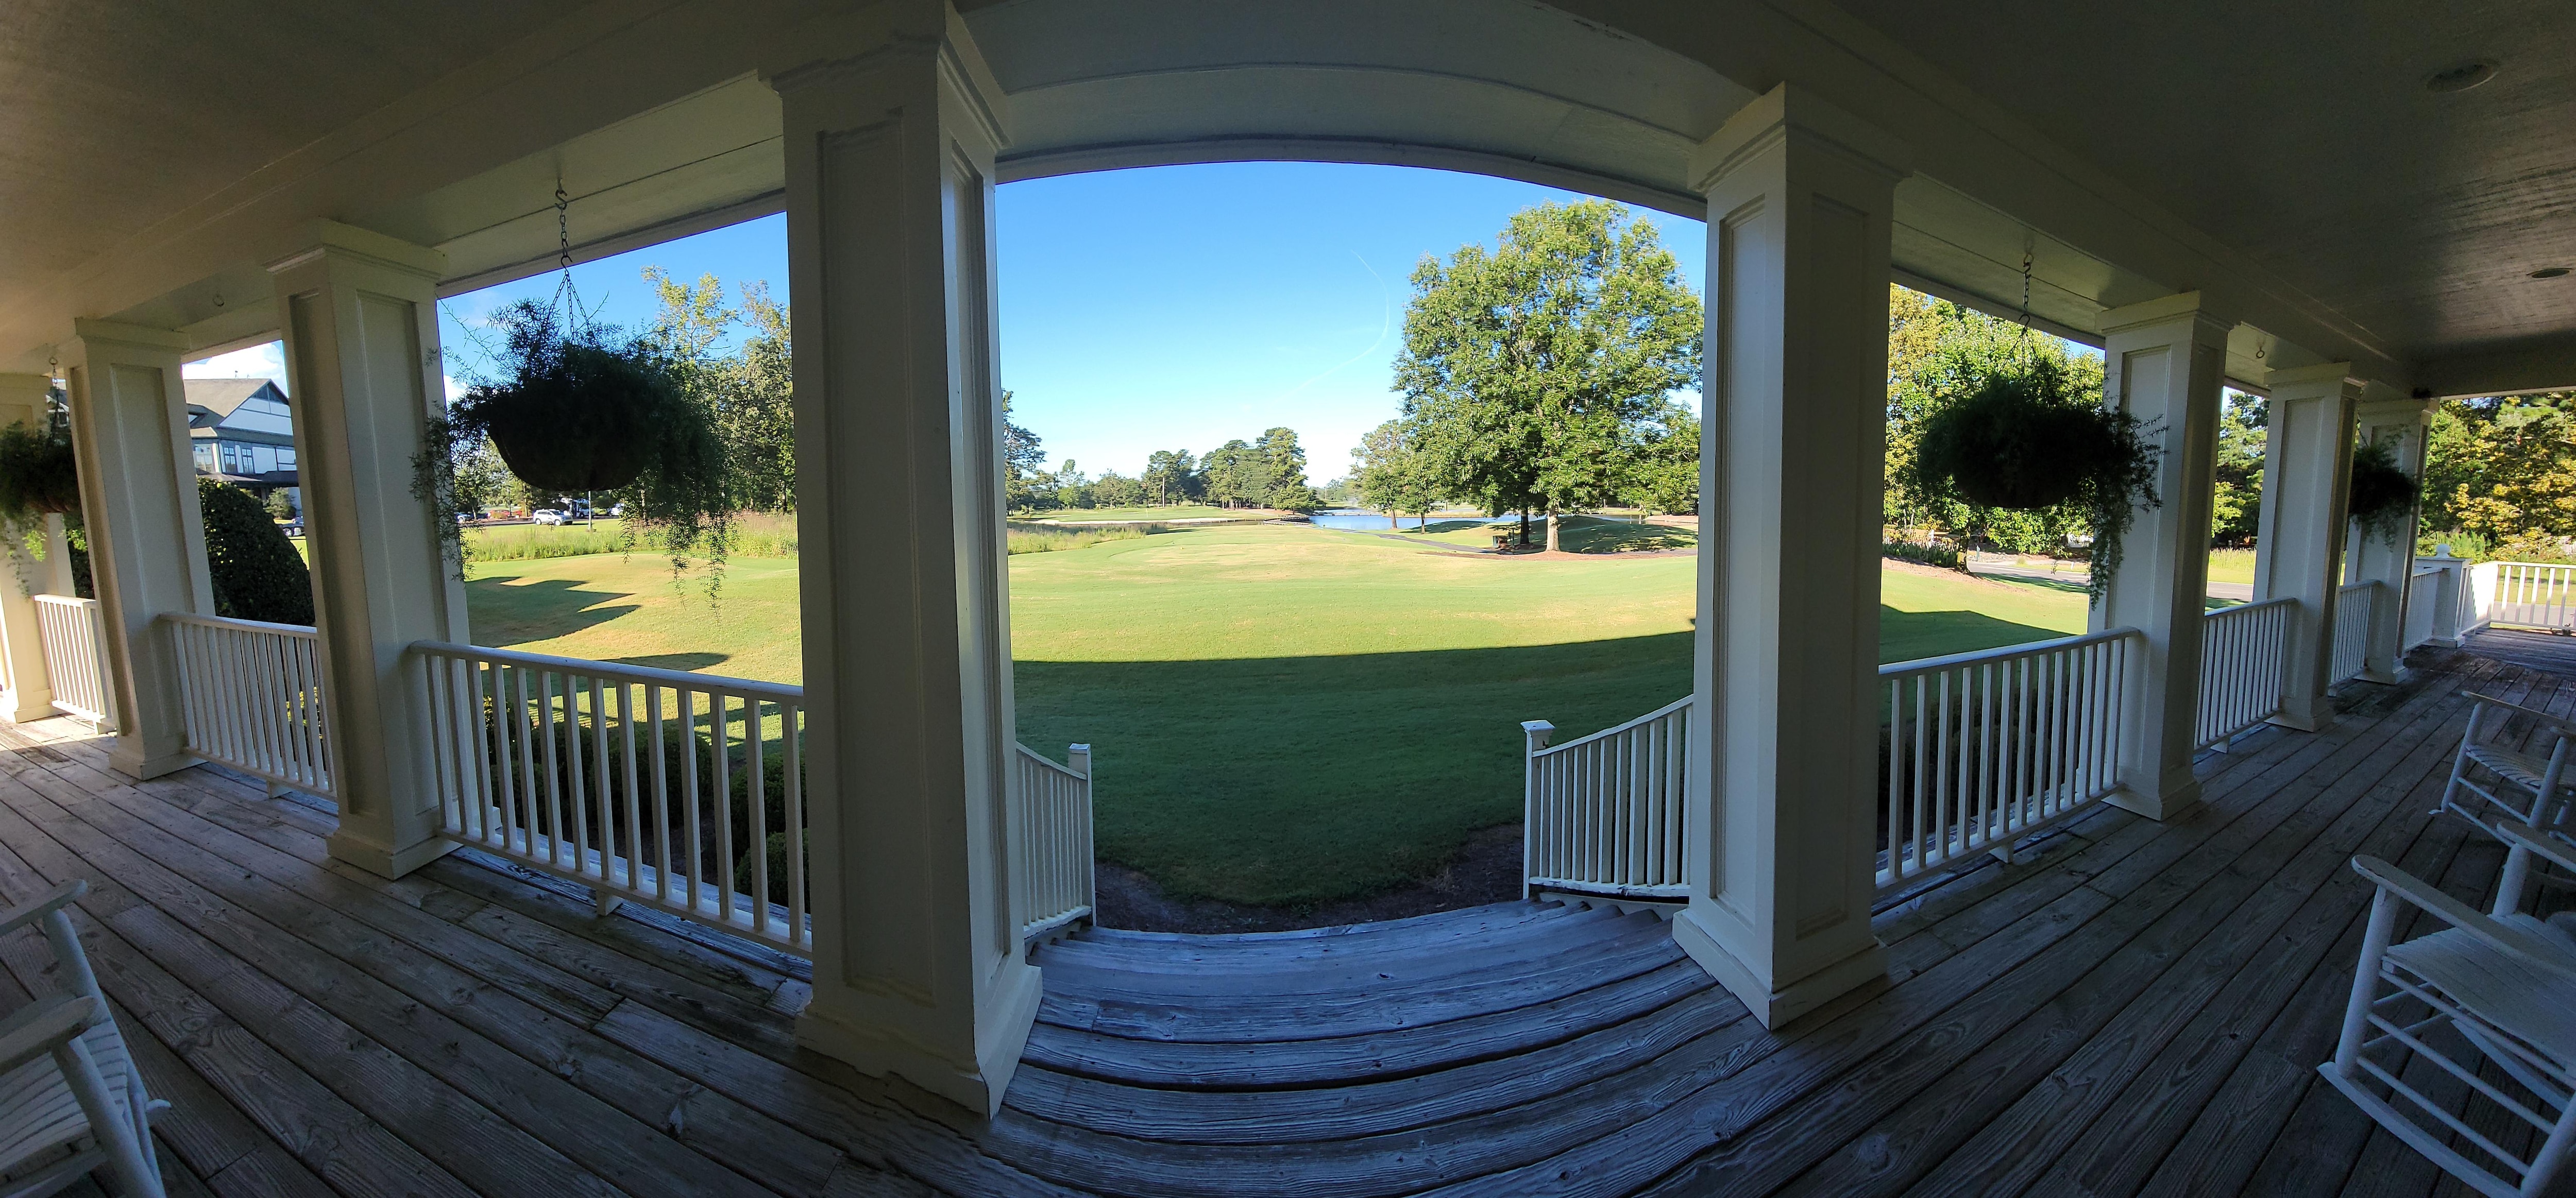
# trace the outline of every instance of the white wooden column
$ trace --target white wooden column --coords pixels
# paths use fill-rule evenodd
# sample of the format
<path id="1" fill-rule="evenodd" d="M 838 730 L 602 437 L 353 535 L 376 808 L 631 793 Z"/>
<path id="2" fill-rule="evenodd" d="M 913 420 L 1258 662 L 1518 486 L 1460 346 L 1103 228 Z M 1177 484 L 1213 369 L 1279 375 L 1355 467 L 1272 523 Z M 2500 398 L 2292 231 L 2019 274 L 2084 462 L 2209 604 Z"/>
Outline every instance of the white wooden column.
<path id="1" fill-rule="evenodd" d="M 2121 786 L 2108 801 L 2162 821 L 2182 814 L 2199 804 L 2200 787 L 2193 775 L 2214 480 L 2214 454 L 2227 334 L 2232 324 L 2204 311 L 2198 293 L 2184 293 L 2105 313 L 2105 405 L 2135 415 L 2162 455 L 2155 483 L 2161 506 L 2138 511 L 2125 541 L 2125 562 L 2089 615 L 2094 630 L 2133 626 L 2145 634 L 2148 649 L 2131 669 L 2121 750 Z"/>
<path id="2" fill-rule="evenodd" d="M 103 321 L 75 320 L 75 337 L 62 347 L 91 569 L 108 634 L 108 656 L 119 727 L 109 760 L 114 768 L 138 778 L 152 778 L 196 763 L 186 752 L 175 647 L 154 621 L 162 612 L 214 614 L 179 365 L 187 343 L 179 333 Z"/>
<path id="3" fill-rule="evenodd" d="M 321 644 L 329 756 L 342 819 L 328 846 L 332 855 L 385 877 L 398 877 L 454 848 L 437 837 L 440 819 L 415 668 L 404 652 L 415 640 L 468 641 L 464 591 L 437 538 L 438 512 L 413 495 L 414 457 L 422 451 L 427 420 L 445 407 L 434 286 L 444 267 L 443 254 L 361 229 L 319 220 L 309 235 L 309 248 L 270 265 L 283 320 L 297 455 Z"/>
<path id="4" fill-rule="evenodd" d="M 1674 938 L 1769 1028 L 1884 974 L 1882 952 L 1869 927 L 1874 884 L 1879 566 L 1891 206 L 1906 154 L 1892 139 L 1810 94 L 1783 85 L 1739 111 L 1693 158 L 1694 181 L 1709 200 L 1708 288 L 1695 696 L 1685 870 L 1691 901 L 1673 923 Z"/>
<path id="5" fill-rule="evenodd" d="M 2282 712 L 2273 722 L 2311 732 L 2330 726 L 2334 713 L 2327 694 L 2331 679 L 2336 598 L 2342 580 L 2349 470 L 2355 407 L 2364 386 L 2344 362 L 2270 372 L 2262 506 L 2256 553 L 2254 600 L 2296 599 L 2284 654 Z"/>
<path id="6" fill-rule="evenodd" d="M 2378 583 L 2361 679 L 2379 683 L 2394 683 L 2403 651 L 2403 607 L 2413 569 L 2421 502 L 2393 536 L 2372 537 L 2356 523 L 2351 526 L 2348 545 L 2349 581 Z M 2397 466 L 2409 476 L 2420 480 L 2432 401 L 2407 398 L 2384 384 L 2372 382 L 2357 409 L 2356 444 L 2391 443 Z"/>
<path id="7" fill-rule="evenodd" d="M 816 941 L 814 995 L 797 1028 L 800 1043 L 875 1074 L 896 1074 L 985 1116 L 999 1110 L 1041 996 L 1010 917 L 1006 804 L 1014 733 L 994 324 L 993 158 L 1005 136 L 1001 94 L 960 21 L 943 3 L 902 0 L 798 39 L 826 58 L 766 72 L 783 100 L 796 394 L 803 649 Z"/>
<path id="8" fill-rule="evenodd" d="M 0 547 L 0 670 L 4 670 L 5 704 L 0 704 L 0 717 L 19 723 L 52 716 L 50 681 L 31 595 L 45 592 L 52 573 L 51 564 L 32 559 L 16 536 Z M 32 430 L 42 431 L 47 425 L 46 397 L 53 380 L 43 374 L 0 374 L 0 428 L 22 423 Z"/>

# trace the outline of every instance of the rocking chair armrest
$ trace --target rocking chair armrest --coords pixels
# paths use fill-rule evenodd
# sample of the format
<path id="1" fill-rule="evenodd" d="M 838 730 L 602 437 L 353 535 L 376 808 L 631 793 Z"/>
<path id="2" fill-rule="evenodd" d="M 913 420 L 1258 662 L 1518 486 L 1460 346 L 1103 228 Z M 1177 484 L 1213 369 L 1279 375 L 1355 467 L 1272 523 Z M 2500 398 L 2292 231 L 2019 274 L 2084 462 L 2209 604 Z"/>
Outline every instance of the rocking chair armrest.
<path id="1" fill-rule="evenodd" d="M 2576 846 L 2529 826 L 2502 819 L 2497 825 L 2497 832 L 2510 849 L 2521 849 L 2571 872 L 2576 872 Z"/>
<path id="2" fill-rule="evenodd" d="M 0 1073 L 5 1073 L 49 1053 L 83 1033 L 96 1017 L 97 1000 L 85 995 L 58 995 L 36 1002 L 0 1022 Z"/>
<path id="3" fill-rule="evenodd" d="M 2354 869 L 2387 893 L 2391 893 L 2479 940 L 2565 975 L 2576 984 L 2576 954 L 2518 928 L 2486 915 L 2380 859 L 2365 855 L 2353 858 Z"/>
<path id="4" fill-rule="evenodd" d="M 86 880 L 76 878 L 60 884 L 36 901 L 10 908 L 0 915 L 0 935 L 7 935 L 33 923 L 44 916 L 84 896 L 87 890 Z"/>
<path id="5" fill-rule="evenodd" d="M 2500 707 L 2529 716 L 2551 728 L 2561 737 L 2576 738 L 2576 722 L 2549 712 L 2476 692 L 2466 692 L 2466 697 L 2478 705 Z"/>

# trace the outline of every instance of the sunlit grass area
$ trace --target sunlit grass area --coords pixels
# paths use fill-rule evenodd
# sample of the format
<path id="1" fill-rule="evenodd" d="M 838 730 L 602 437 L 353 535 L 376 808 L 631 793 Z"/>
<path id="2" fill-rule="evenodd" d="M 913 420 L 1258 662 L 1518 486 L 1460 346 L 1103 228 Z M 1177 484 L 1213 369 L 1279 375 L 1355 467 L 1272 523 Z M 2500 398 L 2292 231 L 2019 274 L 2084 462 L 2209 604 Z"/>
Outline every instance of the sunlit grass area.
<path id="1" fill-rule="evenodd" d="M 1546 718 L 1570 737 L 1622 722 L 1688 690 L 1696 559 L 1688 555 L 1527 558 L 1469 554 L 1377 536 L 1281 525 L 1237 525 L 1166 532 L 1011 558 L 1015 686 L 1021 740 L 1059 760 L 1068 741 L 1094 745 L 1101 856 L 1143 870 L 1176 894 L 1294 905 L 1368 893 L 1437 870 L 1475 830 L 1519 817 L 1521 719 Z M 712 609 L 695 579 L 674 580 L 665 561 L 641 554 L 483 564 L 469 586 L 477 643 L 794 683 L 800 680 L 794 560 L 737 558 Z M 1883 576 L 1881 660 L 1904 660 L 2081 632 L 2081 589 L 1890 568 Z"/>

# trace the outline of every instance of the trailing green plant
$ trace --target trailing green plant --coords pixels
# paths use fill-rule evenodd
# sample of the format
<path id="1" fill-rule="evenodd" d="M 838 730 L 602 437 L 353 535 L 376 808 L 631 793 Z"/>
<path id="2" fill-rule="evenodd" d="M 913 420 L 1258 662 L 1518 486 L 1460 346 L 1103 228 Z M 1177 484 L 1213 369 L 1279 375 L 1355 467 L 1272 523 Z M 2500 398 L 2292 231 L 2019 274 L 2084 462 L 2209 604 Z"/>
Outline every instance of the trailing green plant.
<path id="1" fill-rule="evenodd" d="M 308 566 L 259 500 L 241 489 L 201 476 L 197 484 L 210 579 L 218 617 L 310 626 L 316 621 Z"/>
<path id="2" fill-rule="evenodd" d="M 2397 464 L 2394 441 L 2376 441 L 2356 447 L 2353 455 L 2347 502 L 2348 517 L 2360 526 L 2366 537 L 2392 543 L 2403 535 L 2415 511 L 2419 494 L 2418 483 Z"/>
<path id="3" fill-rule="evenodd" d="M 1980 507 L 2027 511 L 2073 508 L 2091 534 L 2089 593 L 2096 602 L 2103 597 L 2122 560 L 2122 541 L 2138 509 L 2161 506 L 2153 483 L 2162 452 L 2148 442 L 2137 417 L 2104 408 L 2095 396 L 2070 386 L 2063 368 L 2050 358 L 2034 357 L 2003 365 L 1961 364 L 1948 382 L 1941 407 L 1926 419 L 1913 464 L 1915 487 L 1924 494 Z"/>
<path id="4" fill-rule="evenodd" d="M 646 544 L 671 556 L 675 573 L 701 557 L 711 566 L 711 596 L 730 552 L 734 504 L 725 448 L 707 406 L 687 393 L 684 364 L 655 343 L 579 317 L 572 303 L 559 309 L 521 300 L 491 318 L 502 334 L 502 376 L 476 385 L 428 428 L 427 444 L 415 463 L 414 493 L 440 513 L 440 532 L 460 573 L 471 552 L 455 523 L 457 514 L 476 514 L 458 484 L 458 466 L 490 442 L 513 475 L 541 493 L 592 494 L 598 503 L 624 503 L 624 545 Z"/>

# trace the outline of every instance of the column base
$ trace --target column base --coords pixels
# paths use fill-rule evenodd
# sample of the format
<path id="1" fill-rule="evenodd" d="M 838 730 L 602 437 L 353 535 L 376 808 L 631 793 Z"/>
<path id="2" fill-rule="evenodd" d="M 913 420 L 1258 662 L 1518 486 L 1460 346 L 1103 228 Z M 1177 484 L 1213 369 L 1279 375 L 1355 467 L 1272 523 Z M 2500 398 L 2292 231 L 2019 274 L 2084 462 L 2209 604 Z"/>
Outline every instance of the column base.
<path id="1" fill-rule="evenodd" d="M 325 843 L 330 858 L 347 862 L 386 879 L 398 879 L 461 846 L 443 838 L 434 838 L 398 849 L 372 843 L 349 832 L 345 827 L 333 833 Z"/>
<path id="2" fill-rule="evenodd" d="M 2163 823 L 2186 817 L 2203 806 L 2201 785 L 2196 778 L 2166 790 L 2160 795 L 2145 794 L 2125 785 L 2104 796 L 2104 802 Z"/>
<path id="3" fill-rule="evenodd" d="M 2334 726 L 2335 716 L 2331 702 L 2319 695 L 2306 704 L 2287 704 L 2282 712 L 2269 718 L 2266 723 L 2308 733 L 2321 732 Z"/>
<path id="4" fill-rule="evenodd" d="M 2396 671 L 2366 667 L 2361 673 L 2355 676 L 2355 680 L 2382 685 L 2391 685 L 2397 681 Z"/>
<path id="5" fill-rule="evenodd" d="M 169 749 L 156 752 L 143 745 L 136 737 L 119 735 L 110 750 L 109 765 L 116 771 L 130 776 L 139 781 L 159 777 L 200 764 L 200 759 L 181 748 Z"/>
<path id="6" fill-rule="evenodd" d="M 1673 916 L 1670 930 L 1678 946 L 1740 1001 L 1766 1029 L 1776 1029 L 1838 997 L 1886 976 L 1884 948 L 1873 937 L 1862 950 L 1776 991 L 1699 920 L 1695 909 L 1687 908 Z"/>
<path id="7" fill-rule="evenodd" d="M 1042 995 L 1041 972 L 1033 967 L 1006 968 L 989 1009 L 976 1015 L 976 1062 L 965 1065 L 884 1024 L 851 1018 L 849 1012 L 830 1010 L 821 1002 L 811 1002 L 795 1023 L 797 1045 L 843 1062 L 871 1076 L 897 1076 L 987 1119 L 997 1115 L 1025 1048 Z"/>
<path id="8" fill-rule="evenodd" d="M 57 714 L 51 705 L 51 692 L 30 690 L 26 692 L 10 692 L 0 704 L 8 707 L 7 718 L 11 723 L 27 723 L 49 718 Z"/>

